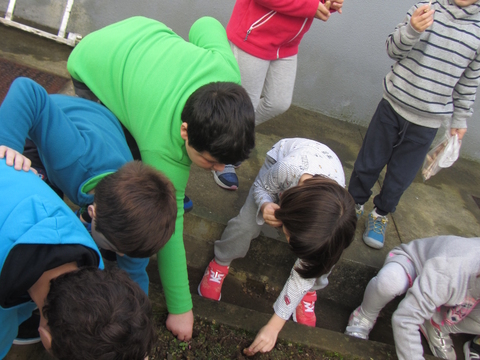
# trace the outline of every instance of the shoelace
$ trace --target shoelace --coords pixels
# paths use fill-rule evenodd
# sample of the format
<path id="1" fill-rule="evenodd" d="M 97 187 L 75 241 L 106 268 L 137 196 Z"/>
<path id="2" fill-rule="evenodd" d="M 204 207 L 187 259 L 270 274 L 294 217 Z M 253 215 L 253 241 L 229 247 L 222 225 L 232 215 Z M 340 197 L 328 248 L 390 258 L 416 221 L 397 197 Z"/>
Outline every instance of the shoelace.
<path id="1" fill-rule="evenodd" d="M 373 231 L 375 232 L 383 235 L 385 231 L 386 227 L 385 226 L 387 222 L 387 220 L 386 218 L 382 218 L 378 217 L 380 218 L 375 219 L 373 223 Z"/>
<path id="2" fill-rule="evenodd" d="M 220 284 L 222 280 L 225 275 L 224 274 L 217 271 L 210 270 L 210 281 Z"/>
<path id="3" fill-rule="evenodd" d="M 304 308 L 304 312 L 314 312 L 314 304 L 315 304 L 314 302 L 310 303 L 310 302 L 303 301 Z"/>

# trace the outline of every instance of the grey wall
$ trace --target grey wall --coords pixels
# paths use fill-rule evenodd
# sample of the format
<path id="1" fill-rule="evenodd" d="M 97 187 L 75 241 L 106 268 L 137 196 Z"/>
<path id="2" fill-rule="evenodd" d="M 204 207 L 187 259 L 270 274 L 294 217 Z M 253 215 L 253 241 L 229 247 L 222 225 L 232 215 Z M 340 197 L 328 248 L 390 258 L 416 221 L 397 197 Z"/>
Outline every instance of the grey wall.
<path id="1" fill-rule="evenodd" d="M 374 111 L 382 95 L 382 81 L 393 61 L 388 58 L 384 46 L 386 37 L 404 17 L 407 10 L 415 1 L 393 1 L 377 0 L 361 1 L 345 0 L 343 14 L 333 14 L 327 23 L 315 20 L 311 29 L 305 36 L 300 48 L 298 68 L 293 104 L 339 119 L 367 126 Z M 118 0 L 75 0 L 67 31 L 84 35 L 114 22 L 136 15 L 141 15 L 157 19 L 167 24 L 180 35 L 186 38 L 191 24 L 198 18 L 205 15 L 214 16 L 226 26 L 235 0 L 138 0 L 134 1 Z M 17 0 L 15 15 L 42 25 L 58 29 L 66 0 Z M 469 130 L 465 136 L 462 148 L 462 156 L 480 160 L 480 120 L 480 100 L 474 106 L 475 113 L 469 123 Z M 6 11 L 8 0 L 0 0 L 0 12 Z"/>

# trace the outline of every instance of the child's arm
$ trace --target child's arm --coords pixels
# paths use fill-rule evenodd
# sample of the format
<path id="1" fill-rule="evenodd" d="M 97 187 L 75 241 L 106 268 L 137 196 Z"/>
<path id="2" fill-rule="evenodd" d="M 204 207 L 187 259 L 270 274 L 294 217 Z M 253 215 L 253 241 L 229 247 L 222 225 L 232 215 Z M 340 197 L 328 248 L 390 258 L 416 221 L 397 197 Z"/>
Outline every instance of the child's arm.
<path id="1" fill-rule="evenodd" d="M 309 279 L 303 279 L 293 268 L 291 273 L 274 305 L 274 309 L 275 313 L 266 325 L 260 330 L 252 344 L 246 349 L 245 354 L 251 356 L 258 352 L 269 352 L 274 346 L 279 333 L 283 327 L 285 323 L 291 316 L 302 300 L 304 296 L 315 284 L 317 289 L 322 288 L 328 285 L 327 274 L 317 279 L 313 278 Z M 296 260 L 295 266 L 300 266 L 300 260 Z"/>
<path id="2" fill-rule="evenodd" d="M 13 166 L 17 170 L 22 170 L 26 172 L 30 171 L 31 165 L 31 161 L 27 157 L 15 150 L 3 145 L 0 145 L 0 159 L 6 158 L 6 164 L 9 166 Z"/>
<path id="3" fill-rule="evenodd" d="M 473 107 L 476 97 L 476 93 L 480 84 L 480 68 L 478 65 L 480 62 L 480 52 L 465 70 L 455 86 L 453 93 L 454 110 L 451 125 L 451 135 L 458 134 L 460 140 L 462 139 L 467 130 L 467 119 L 469 119 L 473 113 Z"/>
<path id="4" fill-rule="evenodd" d="M 409 11 L 403 23 L 399 24 L 395 29 L 394 32 L 389 35 L 386 41 L 387 52 L 390 57 L 395 60 L 400 60 L 406 57 L 412 48 L 419 40 L 421 35 L 427 28 L 433 24 L 433 17 L 435 10 L 430 8 L 430 4 L 426 4 L 417 8 L 417 6 L 412 7 Z"/>
<path id="5" fill-rule="evenodd" d="M 243 350 L 244 354 L 248 356 L 252 356 L 259 352 L 263 353 L 271 351 L 275 345 L 277 338 L 279 333 L 283 327 L 286 321 L 275 314 L 274 314 L 267 324 L 261 328 L 256 336 L 254 342 L 247 348 Z"/>
<path id="6" fill-rule="evenodd" d="M 288 15 L 294 17 L 313 18 L 315 15 L 319 7 L 319 0 L 297 0 L 293 1 L 289 0 L 255 0 L 256 3 L 282 14 Z M 321 7 L 324 7 L 323 3 Z"/>
<path id="7" fill-rule="evenodd" d="M 263 166 L 255 180 L 253 186 L 253 194 L 255 201 L 258 206 L 257 221 L 260 225 L 269 218 L 273 221 L 277 220 L 270 217 L 274 209 L 270 205 L 267 209 L 267 203 L 278 203 L 280 193 L 292 186 L 293 182 L 298 179 L 300 175 L 294 167 L 288 165 L 283 162 L 276 162 L 267 170 L 263 172 Z M 265 219 L 265 215 L 260 212 L 265 209 L 267 212 L 267 219 Z"/>

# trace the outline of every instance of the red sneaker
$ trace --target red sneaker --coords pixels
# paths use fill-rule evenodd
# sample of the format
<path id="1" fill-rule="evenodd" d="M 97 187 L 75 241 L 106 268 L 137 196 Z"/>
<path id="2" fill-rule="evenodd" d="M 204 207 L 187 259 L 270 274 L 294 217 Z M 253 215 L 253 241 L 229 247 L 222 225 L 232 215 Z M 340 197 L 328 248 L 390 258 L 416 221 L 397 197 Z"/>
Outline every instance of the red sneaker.
<path id="1" fill-rule="evenodd" d="M 317 296 L 316 291 L 309 291 L 305 295 L 293 314 L 293 320 L 296 322 L 307 326 L 314 327 L 316 326 L 316 316 L 314 311 L 315 309 L 315 301 L 317 300 Z"/>
<path id="2" fill-rule="evenodd" d="M 200 296 L 208 298 L 213 300 L 220 301 L 221 297 L 221 289 L 226 275 L 228 275 L 229 267 L 220 265 L 215 262 L 214 258 L 209 264 L 206 270 L 201 282 L 198 287 L 198 292 Z"/>

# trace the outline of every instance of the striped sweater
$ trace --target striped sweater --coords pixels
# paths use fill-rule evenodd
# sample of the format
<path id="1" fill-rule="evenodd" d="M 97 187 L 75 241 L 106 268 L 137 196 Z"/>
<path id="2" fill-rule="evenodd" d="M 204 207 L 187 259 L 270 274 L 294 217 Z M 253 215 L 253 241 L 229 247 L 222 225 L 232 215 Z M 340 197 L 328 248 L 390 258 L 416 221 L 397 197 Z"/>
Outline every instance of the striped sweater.
<path id="1" fill-rule="evenodd" d="M 480 79 L 480 2 L 466 7 L 458 7 L 453 0 L 436 0 L 431 4 L 435 11 L 433 24 L 421 34 L 410 25 L 410 19 L 415 9 L 429 2 L 421 2 L 410 9 L 404 21 L 396 27 L 393 33 L 388 36 L 386 43 L 388 55 L 397 61 L 384 79 L 384 97 L 392 106 L 396 112 L 410 122 L 426 127 L 437 128 L 446 120 L 453 128 L 467 128 L 467 120 L 473 113 L 472 109 Z"/>

